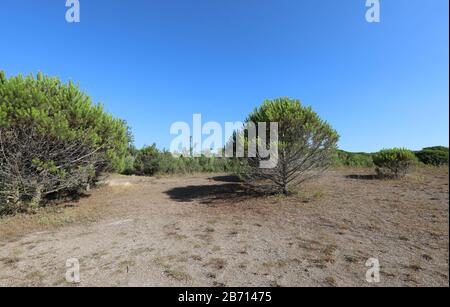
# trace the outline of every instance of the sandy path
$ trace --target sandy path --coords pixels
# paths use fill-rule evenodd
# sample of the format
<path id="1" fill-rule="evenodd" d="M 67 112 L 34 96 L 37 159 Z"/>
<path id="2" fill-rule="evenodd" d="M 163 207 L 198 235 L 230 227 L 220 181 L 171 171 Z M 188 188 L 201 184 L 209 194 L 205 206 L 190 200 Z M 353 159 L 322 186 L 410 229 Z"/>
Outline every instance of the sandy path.
<path id="1" fill-rule="evenodd" d="M 423 170 L 408 180 L 395 182 L 372 180 L 368 177 L 347 177 L 359 171 L 337 170 L 304 188 L 305 192 L 299 196 L 287 198 L 269 197 L 252 199 L 233 182 L 226 182 L 220 177 L 212 179 L 206 175 L 175 178 L 142 178 L 114 176 L 108 186 L 96 191 L 90 198 L 81 200 L 80 205 L 107 205 L 106 215 L 99 222 L 64 227 L 54 231 L 30 234 L 13 241 L 0 240 L 0 286 L 65 286 L 65 263 L 68 258 L 78 258 L 81 265 L 81 286 L 341 286 L 371 286 L 365 280 L 366 268 L 365 263 L 368 258 L 378 258 L 381 265 L 381 286 L 448 286 L 448 169 Z"/>

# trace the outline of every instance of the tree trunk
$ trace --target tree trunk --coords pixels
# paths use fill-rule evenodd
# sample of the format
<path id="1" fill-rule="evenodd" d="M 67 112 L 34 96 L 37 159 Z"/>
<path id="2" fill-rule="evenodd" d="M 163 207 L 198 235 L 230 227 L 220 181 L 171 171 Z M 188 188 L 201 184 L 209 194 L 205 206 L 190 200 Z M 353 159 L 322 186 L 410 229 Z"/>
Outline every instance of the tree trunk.
<path id="1" fill-rule="evenodd" d="M 289 193 L 288 187 L 287 183 L 283 183 L 282 189 L 282 193 L 287 196 Z"/>

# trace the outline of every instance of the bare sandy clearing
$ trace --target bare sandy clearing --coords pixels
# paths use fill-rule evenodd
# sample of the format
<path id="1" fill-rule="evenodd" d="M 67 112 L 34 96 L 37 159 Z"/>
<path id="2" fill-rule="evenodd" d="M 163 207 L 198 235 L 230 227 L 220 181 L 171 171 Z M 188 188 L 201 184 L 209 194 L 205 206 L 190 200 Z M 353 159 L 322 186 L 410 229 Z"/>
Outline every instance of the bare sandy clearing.
<path id="1" fill-rule="evenodd" d="M 76 203 L 79 208 L 92 208 L 97 216 L 87 223 L 77 222 L 70 226 L 37 230 L 33 233 L 15 238 L 0 225 L 0 285 L 27 286 L 50 285 L 65 286 L 65 263 L 68 258 L 78 258 L 81 264 L 81 286 L 342 286 L 370 286 L 365 280 L 367 258 L 378 258 L 382 267 L 380 286 L 448 286 L 449 231 L 448 226 L 448 169 L 430 169 L 420 169 L 406 181 L 389 181 L 373 180 L 369 172 L 358 170 L 333 170 L 326 176 L 305 186 L 299 195 L 287 198 L 279 197 L 265 197 L 255 198 L 226 176 L 198 176 L 171 178 L 147 178 L 114 176 L 108 185 Z M 0 222 L 8 224 L 8 218 Z"/>

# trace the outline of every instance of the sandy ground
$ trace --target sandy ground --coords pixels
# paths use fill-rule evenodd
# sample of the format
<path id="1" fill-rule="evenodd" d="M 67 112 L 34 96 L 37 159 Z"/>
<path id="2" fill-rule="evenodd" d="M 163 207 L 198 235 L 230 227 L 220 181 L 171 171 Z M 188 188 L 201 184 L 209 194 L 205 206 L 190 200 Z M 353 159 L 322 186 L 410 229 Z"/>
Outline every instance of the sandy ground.
<path id="1" fill-rule="evenodd" d="M 94 222 L 78 223 L 44 232 L 35 232 L 17 237 L 0 236 L 0 286 L 67 286 L 65 279 L 67 258 L 76 258 L 80 261 L 81 283 L 77 286 L 374 286 L 366 282 L 366 260 L 377 257 L 381 266 L 381 282 L 375 286 L 448 286 L 449 218 L 448 169 L 420 169 L 404 181 L 386 181 L 373 179 L 368 171 L 347 169 L 330 171 L 326 176 L 304 186 L 298 195 L 289 197 L 253 197 L 238 183 L 225 176 L 204 175 L 174 178 L 145 178 L 113 176 L 107 186 L 92 192 L 91 196 L 80 200 L 75 206 L 86 207 L 96 206 L 103 208 L 102 218 Z"/>

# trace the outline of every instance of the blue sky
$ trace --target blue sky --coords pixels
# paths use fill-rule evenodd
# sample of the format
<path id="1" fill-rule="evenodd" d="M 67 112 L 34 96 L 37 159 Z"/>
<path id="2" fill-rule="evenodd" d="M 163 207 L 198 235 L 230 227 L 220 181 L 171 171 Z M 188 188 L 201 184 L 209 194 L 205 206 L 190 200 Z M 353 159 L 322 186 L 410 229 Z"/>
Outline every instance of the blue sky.
<path id="1" fill-rule="evenodd" d="M 81 23 L 72 25 L 65 21 L 65 0 L 0 0 L 0 67 L 9 75 L 42 72 L 79 82 L 83 89 L 115 115 L 127 120 L 132 127 L 138 147 L 156 142 L 159 147 L 168 147 L 173 138 L 168 131 L 172 123 L 178 121 L 191 122 L 193 113 L 202 113 L 204 121 L 240 121 L 265 99 L 286 96 L 300 99 L 305 105 L 310 105 L 341 134 L 340 148 L 351 151 L 374 151 L 389 147 L 405 147 L 416 149 L 432 145 L 449 145 L 449 65 L 448 0 L 381 0 L 381 23 L 371 24 L 365 21 L 365 0 L 120 0 L 81 0 Z"/>

